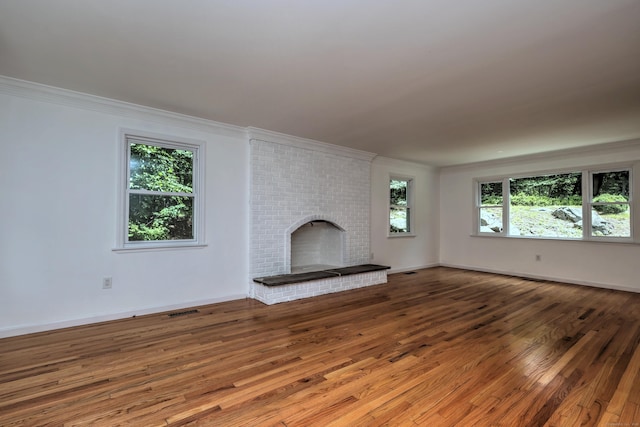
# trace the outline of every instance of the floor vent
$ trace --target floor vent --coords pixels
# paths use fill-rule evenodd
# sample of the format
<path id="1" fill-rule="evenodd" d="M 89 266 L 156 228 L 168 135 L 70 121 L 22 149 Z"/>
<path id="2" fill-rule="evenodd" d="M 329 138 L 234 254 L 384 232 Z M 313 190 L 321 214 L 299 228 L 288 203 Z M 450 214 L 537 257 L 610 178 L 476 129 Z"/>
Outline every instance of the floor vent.
<path id="1" fill-rule="evenodd" d="M 196 309 L 191 309 L 193 310 L 189 310 L 178 312 L 176 312 L 168 314 L 169 317 L 176 317 L 191 314 L 196 313 L 199 311 Z"/>
<path id="2" fill-rule="evenodd" d="M 408 271 L 410 272 L 406 272 L 403 274 L 408 275 L 416 274 L 416 272 L 414 271 Z"/>

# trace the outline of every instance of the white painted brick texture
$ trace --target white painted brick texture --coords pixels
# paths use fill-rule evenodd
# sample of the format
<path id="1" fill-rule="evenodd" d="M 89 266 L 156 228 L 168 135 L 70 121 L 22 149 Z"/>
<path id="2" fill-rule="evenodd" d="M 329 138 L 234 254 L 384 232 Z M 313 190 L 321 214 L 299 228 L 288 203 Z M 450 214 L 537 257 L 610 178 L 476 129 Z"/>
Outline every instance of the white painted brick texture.
<path id="1" fill-rule="evenodd" d="M 254 298 L 264 303 L 269 305 L 326 294 L 350 290 L 372 285 L 387 283 L 387 270 L 383 270 L 354 275 L 331 278 L 320 280 L 294 284 L 271 287 L 266 286 L 256 283 L 252 283 L 252 294 Z"/>
<path id="2" fill-rule="evenodd" d="M 333 154 L 295 146 L 257 140 L 250 140 L 251 162 L 250 196 L 251 204 L 250 231 L 250 266 L 251 278 L 290 273 L 289 247 L 287 230 L 305 218 L 330 219 L 345 230 L 346 234 L 343 260 L 345 266 L 367 263 L 369 259 L 370 189 L 370 161 Z"/>

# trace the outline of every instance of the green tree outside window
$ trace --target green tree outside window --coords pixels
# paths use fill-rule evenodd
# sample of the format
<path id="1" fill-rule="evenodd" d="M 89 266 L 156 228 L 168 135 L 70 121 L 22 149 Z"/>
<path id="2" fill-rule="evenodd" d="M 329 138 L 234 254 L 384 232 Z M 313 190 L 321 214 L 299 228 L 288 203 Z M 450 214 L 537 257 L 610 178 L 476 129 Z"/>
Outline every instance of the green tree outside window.
<path id="1" fill-rule="evenodd" d="M 145 241 L 194 240 L 194 206 L 195 202 L 194 179 L 195 150 L 179 149 L 132 138 L 128 138 L 129 155 L 128 215 L 128 242 Z"/>

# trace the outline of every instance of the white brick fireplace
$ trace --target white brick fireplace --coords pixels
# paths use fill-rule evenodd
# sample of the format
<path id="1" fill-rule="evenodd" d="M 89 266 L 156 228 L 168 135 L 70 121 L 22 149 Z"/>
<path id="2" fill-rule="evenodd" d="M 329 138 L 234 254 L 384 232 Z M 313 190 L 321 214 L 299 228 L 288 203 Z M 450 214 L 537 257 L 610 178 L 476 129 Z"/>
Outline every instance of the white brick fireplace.
<path id="1" fill-rule="evenodd" d="M 370 258 L 370 175 L 371 161 L 375 154 L 288 136 L 257 129 L 249 129 L 251 159 L 250 196 L 250 268 L 251 278 L 281 275 L 325 265 L 333 267 L 345 267 L 368 263 Z M 252 297 L 260 297 L 263 293 L 260 285 L 252 282 L 250 292 Z M 318 294 L 313 282 L 307 282 L 304 287 L 309 288 L 309 296 Z M 296 231 L 303 234 L 292 241 L 291 236 Z M 316 237 L 325 240 L 312 242 Z M 353 276 L 348 281 L 355 282 Z"/>

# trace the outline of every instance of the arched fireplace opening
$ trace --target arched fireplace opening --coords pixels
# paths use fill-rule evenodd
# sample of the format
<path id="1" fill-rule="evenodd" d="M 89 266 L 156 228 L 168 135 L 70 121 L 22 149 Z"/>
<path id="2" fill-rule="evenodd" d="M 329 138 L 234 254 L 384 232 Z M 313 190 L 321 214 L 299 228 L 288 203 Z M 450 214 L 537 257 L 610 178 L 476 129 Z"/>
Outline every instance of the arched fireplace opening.
<path id="1" fill-rule="evenodd" d="M 323 270 L 340 267 L 344 266 L 343 255 L 344 257 L 345 235 L 345 230 L 330 221 L 322 220 L 313 220 L 304 224 L 291 233 L 290 237 L 291 261 L 291 273 L 298 273 Z"/>

